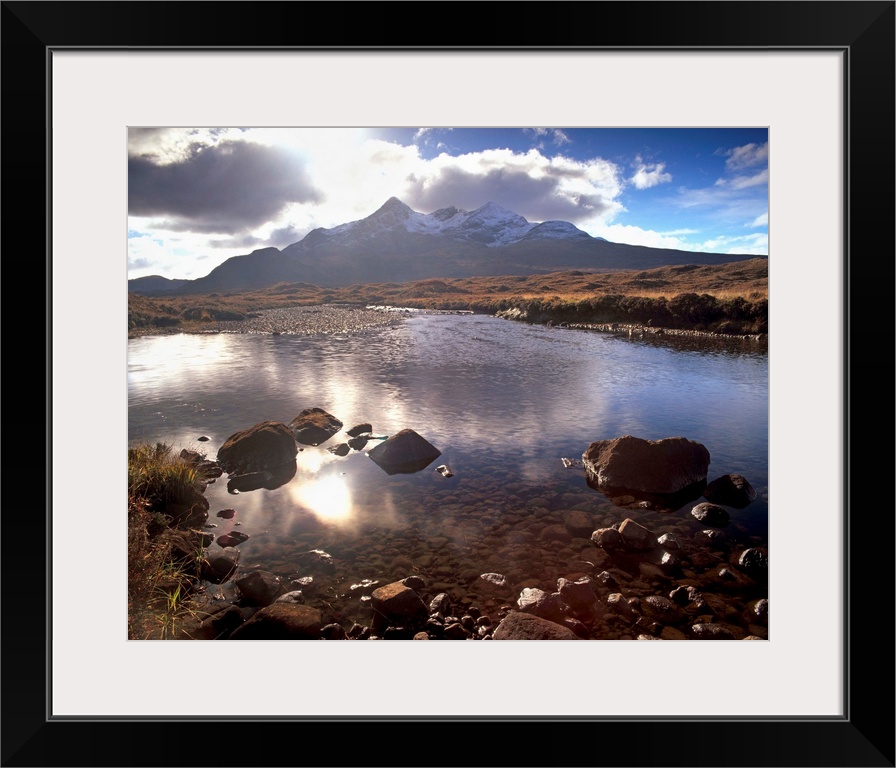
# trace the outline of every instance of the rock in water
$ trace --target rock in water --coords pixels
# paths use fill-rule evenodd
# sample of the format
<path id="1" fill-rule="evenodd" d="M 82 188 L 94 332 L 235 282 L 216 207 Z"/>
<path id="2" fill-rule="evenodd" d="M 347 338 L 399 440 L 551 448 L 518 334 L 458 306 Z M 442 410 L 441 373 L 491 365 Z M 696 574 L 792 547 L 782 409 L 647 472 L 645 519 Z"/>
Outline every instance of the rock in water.
<path id="1" fill-rule="evenodd" d="M 413 473 L 425 468 L 442 453 L 412 429 L 403 429 L 369 451 L 367 455 L 389 474 L 404 473 Z"/>
<path id="2" fill-rule="evenodd" d="M 321 444 L 327 440 L 343 426 L 342 422 L 321 408 L 314 407 L 303 410 L 289 423 L 289 428 L 293 430 L 296 440 L 302 444 L 315 446 Z"/>
<path id="3" fill-rule="evenodd" d="M 217 457 L 220 464 L 230 473 L 237 472 L 244 473 L 269 470 L 294 464 L 297 453 L 297 447 L 294 436 L 286 425 L 275 421 L 266 421 L 232 435 L 227 439 L 218 451 Z"/>
<path id="4" fill-rule="evenodd" d="M 728 474 L 720 477 L 709 483 L 704 492 L 704 497 L 711 502 L 736 508 L 741 509 L 747 506 L 756 499 L 757 493 L 748 481 L 740 474 Z"/>
<path id="5" fill-rule="evenodd" d="M 644 495 L 672 496 L 694 490 L 696 499 L 704 489 L 710 460 L 709 451 L 701 444 L 683 437 L 671 437 L 653 441 L 626 435 L 622 437 L 592 443 L 583 454 L 582 460 L 589 485 L 606 493 L 626 492 L 640 497 Z"/>

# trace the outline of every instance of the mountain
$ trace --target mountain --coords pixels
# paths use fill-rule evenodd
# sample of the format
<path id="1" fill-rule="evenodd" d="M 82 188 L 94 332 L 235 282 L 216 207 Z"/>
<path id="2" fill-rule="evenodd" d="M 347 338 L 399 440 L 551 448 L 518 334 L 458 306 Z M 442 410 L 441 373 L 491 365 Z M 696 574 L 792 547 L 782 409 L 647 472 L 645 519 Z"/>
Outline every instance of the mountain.
<path id="1" fill-rule="evenodd" d="M 133 279 L 128 281 L 129 291 L 146 295 L 173 293 L 192 281 L 184 279 L 171 279 L 156 275 L 152 275 Z"/>
<path id="2" fill-rule="evenodd" d="M 354 284 L 400 282 L 430 278 L 541 274 L 571 269 L 600 272 L 688 264 L 722 264 L 756 257 L 703 253 L 618 244 L 590 236 L 567 221 L 529 222 L 523 217 L 490 201 L 472 212 L 448 206 L 428 214 L 418 213 L 393 196 L 369 217 L 334 227 L 313 229 L 303 239 L 281 250 L 266 247 L 225 261 L 206 276 L 190 281 L 169 281 L 173 293 L 190 294 L 257 289 L 283 282 L 306 282 L 322 287 L 340 287 Z M 129 291 L 143 293 L 160 291 L 157 281 L 163 278 L 141 278 L 129 281 Z"/>

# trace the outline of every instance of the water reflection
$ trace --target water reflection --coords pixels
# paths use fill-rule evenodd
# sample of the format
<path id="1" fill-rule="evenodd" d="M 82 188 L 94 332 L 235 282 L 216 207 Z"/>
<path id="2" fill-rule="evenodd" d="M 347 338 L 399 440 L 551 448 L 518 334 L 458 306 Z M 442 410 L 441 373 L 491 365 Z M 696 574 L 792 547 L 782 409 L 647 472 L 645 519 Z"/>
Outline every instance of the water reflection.
<path id="1" fill-rule="evenodd" d="M 346 337 L 231 335 L 150 337 L 128 340 L 129 440 L 160 441 L 206 453 L 210 459 L 230 434 L 270 419 L 287 424 L 305 409 L 319 406 L 346 425 L 370 423 L 377 438 L 412 428 L 440 452 L 411 474 L 386 472 L 368 455 L 382 440 L 358 441 L 344 457 L 327 450 L 352 438 L 342 430 L 318 446 L 301 446 L 288 476 L 257 489 L 229 495 L 224 477 L 208 487 L 209 521 L 216 537 L 239 529 L 250 536 L 239 545 L 242 568 L 263 568 L 289 579 L 305 577 L 300 553 L 320 549 L 331 553 L 339 565 L 330 587 L 337 592 L 366 578 L 385 580 L 420 573 L 432 586 L 476 591 L 481 572 L 496 572 L 554 589 L 558 575 L 572 576 L 595 559 L 592 542 L 563 533 L 570 510 L 584 511 L 597 527 L 617 524 L 629 516 L 657 531 L 673 531 L 682 538 L 700 536 L 699 524 L 685 511 L 674 515 L 624 507 L 589 487 L 582 469 L 564 467 L 560 457 L 579 458 L 591 442 L 629 434 L 652 440 L 681 435 L 706 445 L 711 455 L 709 479 L 735 472 L 746 476 L 760 494 L 754 503 L 733 517 L 728 539 L 765 542 L 768 528 L 768 360 L 755 346 L 725 353 L 638 343 L 586 331 L 530 326 L 485 316 L 417 315 L 400 326 Z M 343 615 L 364 622 L 366 606 L 346 596 Z M 451 478 L 435 470 L 442 462 L 451 468 Z M 231 518 L 216 516 L 225 507 L 237 510 Z"/>
<path id="2" fill-rule="evenodd" d="M 323 524 L 343 524 L 351 518 L 353 511 L 352 494 L 344 477 L 331 474 L 307 481 L 291 488 L 291 497 L 294 503 L 312 512 Z"/>

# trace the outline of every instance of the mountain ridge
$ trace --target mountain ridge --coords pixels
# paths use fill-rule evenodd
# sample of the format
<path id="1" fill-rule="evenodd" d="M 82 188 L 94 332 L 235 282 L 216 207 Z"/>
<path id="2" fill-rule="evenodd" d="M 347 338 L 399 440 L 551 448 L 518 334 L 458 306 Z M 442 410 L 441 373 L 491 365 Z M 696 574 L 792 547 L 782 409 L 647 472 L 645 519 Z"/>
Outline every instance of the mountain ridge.
<path id="1" fill-rule="evenodd" d="M 721 264 L 755 258 L 756 254 L 738 255 L 661 249 L 617 243 L 593 237 L 569 222 L 554 220 L 535 223 L 491 201 L 470 212 L 450 205 L 427 214 L 416 212 L 394 195 L 367 217 L 328 228 L 315 228 L 300 240 L 281 249 L 266 247 L 228 259 L 201 278 L 163 282 L 165 278 L 128 280 L 129 290 L 147 295 L 185 295 L 264 288 L 282 282 L 306 282 L 330 288 L 356 284 L 480 276 L 540 274 L 567 269 L 581 269 L 596 272 L 626 269 L 645 269 L 678 264 Z"/>

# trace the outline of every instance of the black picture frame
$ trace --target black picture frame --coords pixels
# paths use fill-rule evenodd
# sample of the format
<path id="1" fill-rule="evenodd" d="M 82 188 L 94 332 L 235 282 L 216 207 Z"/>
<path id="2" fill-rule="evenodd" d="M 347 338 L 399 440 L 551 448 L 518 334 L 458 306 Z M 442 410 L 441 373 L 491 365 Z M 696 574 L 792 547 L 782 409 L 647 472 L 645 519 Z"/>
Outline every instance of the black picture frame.
<path id="1" fill-rule="evenodd" d="M 9 442 L 2 551 L 5 581 L 2 646 L 2 766 L 329 765 L 894 766 L 894 614 L 892 601 L 894 520 L 888 494 L 894 466 L 890 435 L 864 446 L 852 435 L 893 425 L 894 209 L 894 2 L 654 2 L 454 3 L 116 2 L 2 2 L 2 233 L 11 270 L 6 284 L 20 294 L 23 278 L 48 290 L 43 312 L 6 303 L 19 320 L 6 335 L 6 360 L 17 359 L 5 400 L 16 415 L 28 400 L 47 419 L 44 434 L 25 423 L 29 440 Z M 63 47 L 88 49 L 385 48 L 581 49 L 764 48 L 800 51 L 837 49 L 844 51 L 847 94 L 845 135 L 844 250 L 845 327 L 833 327 L 826 307 L 806 319 L 807 332 L 844 336 L 844 547 L 846 620 L 844 630 L 844 717 L 708 718 L 402 718 L 426 728 L 377 740 L 381 718 L 308 719 L 304 722 L 224 717 L 214 729 L 200 718 L 145 720 L 48 717 L 49 648 L 47 599 L 50 577 L 51 380 L 72 373 L 50 370 L 50 260 L 48 232 L 50 51 Z M 727 669 L 707 691 L 708 706 L 750 684 L 749 670 Z M 811 554 L 811 497 L 824 478 L 805 478 L 807 509 L 779 512 L 807 516 L 806 589 L 811 589 L 812 569 L 826 567 Z M 21 360 L 33 360 L 36 337 L 46 342 L 38 367 L 46 374 L 43 391 L 21 367 Z M 46 448 L 45 514 L 33 497 L 40 446 Z M 388 19 L 411 15 L 416 37 L 431 44 L 399 45 L 402 27 Z M 493 681 L 473 682 L 471 695 L 486 695 Z M 450 675 L 432 669 L 433 685 L 450 684 Z M 656 695 L 674 703 L 674 693 L 658 682 Z M 805 627 L 807 645 L 827 624 Z M 302 18 L 301 26 L 288 23 L 287 5 Z M 409 690 L 410 701 L 439 693 Z M 557 20 L 517 27 L 520 15 L 530 20 Z M 89 632 L 90 604 L 85 600 L 85 632 Z M 832 423 L 832 451 L 838 450 L 837 431 Z M 370 31 L 387 29 L 385 40 Z"/>

